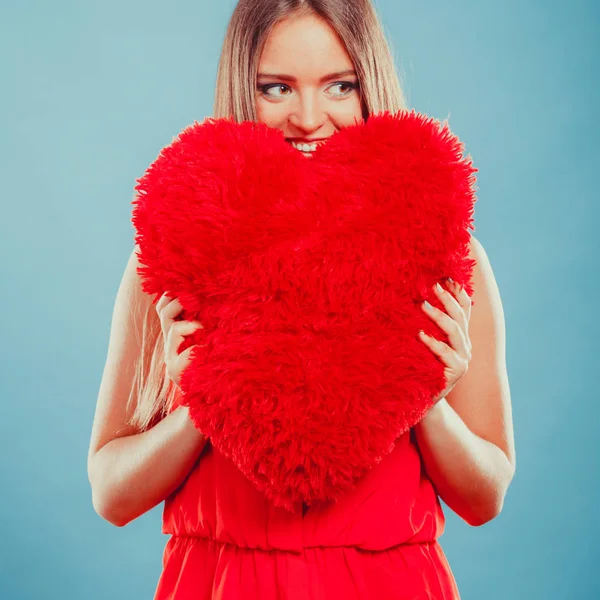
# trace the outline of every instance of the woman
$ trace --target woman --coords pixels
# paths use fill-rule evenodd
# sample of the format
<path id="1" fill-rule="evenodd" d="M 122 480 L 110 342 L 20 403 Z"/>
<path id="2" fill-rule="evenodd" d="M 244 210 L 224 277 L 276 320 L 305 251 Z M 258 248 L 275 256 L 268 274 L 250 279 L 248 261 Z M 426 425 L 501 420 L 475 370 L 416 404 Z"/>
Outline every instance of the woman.
<path id="1" fill-rule="evenodd" d="M 516 466 L 509 391 L 505 361 L 505 336 L 502 304 L 489 262 L 481 244 L 472 238 L 470 253 L 475 262 L 473 302 L 459 286 L 446 280 L 437 292 L 445 310 L 422 308 L 449 336 L 450 346 L 425 335 L 421 341 L 444 362 L 447 385 L 425 417 L 411 430 L 399 438 L 394 451 L 375 468 L 338 504 L 296 515 L 270 505 L 231 462 L 225 459 L 192 424 L 187 408 L 176 403 L 181 373 L 189 363 L 191 347 L 177 356 L 178 346 L 202 323 L 176 320 L 183 309 L 177 299 L 163 295 L 155 307 L 141 289 L 135 251 L 131 255 L 116 299 L 107 360 L 101 384 L 91 438 L 88 467 L 95 511 L 113 524 L 121 527 L 165 500 L 163 532 L 172 534 L 167 544 L 155 598 L 234 599 L 304 598 L 459 599 L 456 583 L 438 540 L 445 526 L 440 497 L 470 525 L 482 525 L 498 515 Z M 283 131 L 288 142 L 307 155 L 335 132 L 380 111 L 404 109 L 401 90 L 382 29 L 370 0 L 258 0 L 238 3 L 230 21 L 219 66 L 214 117 L 233 115 L 237 121 L 258 120 Z"/>

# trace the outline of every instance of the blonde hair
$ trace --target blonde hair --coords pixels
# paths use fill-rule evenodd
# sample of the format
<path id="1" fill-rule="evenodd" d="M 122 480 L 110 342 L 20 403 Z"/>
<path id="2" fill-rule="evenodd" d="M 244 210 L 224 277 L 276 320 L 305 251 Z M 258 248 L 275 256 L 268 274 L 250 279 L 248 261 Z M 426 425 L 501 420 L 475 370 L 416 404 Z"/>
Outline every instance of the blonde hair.
<path id="1" fill-rule="evenodd" d="M 218 66 L 212 117 L 217 118 L 229 117 L 237 122 L 257 120 L 255 92 L 259 60 L 266 40 L 272 29 L 278 22 L 289 17 L 314 14 L 331 26 L 345 46 L 357 73 L 364 119 L 373 114 L 386 111 L 393 113 L 406 108 L 400 80 L 395 68 L 392 52 L 372 0 L 239 0 L 230 19 L 223 44 Z M 164 341 L 154 306 L 149 301 L 141 325 L 140 345 L 142 349 L 135 371 L 134 379 L 127 406 L 136 405 L 129 423 L 141 430 L 148 429 L 167 414 L 180 391 L 166 375 L 164 360 Z"/>

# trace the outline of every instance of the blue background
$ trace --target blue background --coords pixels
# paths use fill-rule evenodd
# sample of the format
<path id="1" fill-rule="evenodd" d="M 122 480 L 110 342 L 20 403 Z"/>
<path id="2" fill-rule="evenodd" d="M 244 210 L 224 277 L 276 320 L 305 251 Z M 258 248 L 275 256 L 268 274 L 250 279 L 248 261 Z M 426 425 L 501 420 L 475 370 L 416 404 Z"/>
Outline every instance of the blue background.
<path id="1" fill-rule="evenodd" d="M 218 55 L 234 1 L 124 1 L 82 2 L 59 0 L 0 3 L 1 216 L 0 220 L 1 334 L 0 502 L 3 543 L 0 550 L 0 597 L 7 600 L 152 598 L 167 537 L 160 533 L 162 504 L 124 528 L 113 527 L 94 512 L 85 466 L 95 404 L 106 353 L 113 302 L 133 241 L 130 204 L 136 179 L 183 127 L 211 113 Z M 507 352 L 517 450 L 517 471 L 500 517 L 480 528 L 471 528 L 446 507 L 447 529 L 441 540 L 464 600 L 600 598 L 597 562 L 599 463 L 596 441 L 599 412 L 597 238 L 598 107 L 599 5 L 591 1 L 378 1 L 377 6 L 402 74 L 410 107 L 441 119 L 447 117 L 479 168 L 475 234 L 488 252 L 502 296 L 507 326 Z"/>

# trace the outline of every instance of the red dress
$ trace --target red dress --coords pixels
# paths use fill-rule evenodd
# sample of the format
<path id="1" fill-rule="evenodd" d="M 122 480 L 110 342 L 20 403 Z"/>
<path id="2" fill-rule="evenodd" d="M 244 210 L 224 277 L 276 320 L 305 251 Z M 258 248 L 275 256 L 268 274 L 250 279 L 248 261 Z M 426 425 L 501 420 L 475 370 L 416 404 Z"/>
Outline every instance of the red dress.
<path id="1" fill-rule="evenodd" d="M 444 531 L 445 518 L 435 489 L 423 470 L 414 435 L 412 429 L 398 438 L 394 451 L 360 480 L 358 486 L 337 503 L 323 508 L 309 508 L 303 516 L 269 504 L 237 468 L 208 442 L 185 482 L 165 501 L 162 532 L 171 535 L 164 550 L 162 571 L 155 594 L 155 600 L 456 600 L 460 598 L 454 577 L 438 539 Z"/>

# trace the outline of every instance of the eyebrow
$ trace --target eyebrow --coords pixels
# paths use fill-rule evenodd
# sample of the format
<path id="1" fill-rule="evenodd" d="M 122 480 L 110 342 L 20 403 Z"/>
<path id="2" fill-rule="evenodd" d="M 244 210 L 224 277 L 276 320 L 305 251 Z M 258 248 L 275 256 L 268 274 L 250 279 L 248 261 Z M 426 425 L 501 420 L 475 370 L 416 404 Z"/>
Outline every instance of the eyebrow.
<path id="1" fill-rule="evenodd" d="M 260 73 L 256 76 L 259 78 L 267 78 L 283 80 L 292 82 L 296 82 L 298 80 L 294 77 L 289 75 L 283 74 Z M 338 78 L 351 75 L 356 76 L 355 70 L 351 69 L 348 70 L 332 73 L 325 76 L 320 79 L 319 82 L 322 83 L 331 79 Z"/>

